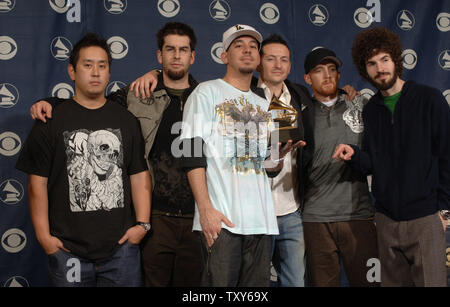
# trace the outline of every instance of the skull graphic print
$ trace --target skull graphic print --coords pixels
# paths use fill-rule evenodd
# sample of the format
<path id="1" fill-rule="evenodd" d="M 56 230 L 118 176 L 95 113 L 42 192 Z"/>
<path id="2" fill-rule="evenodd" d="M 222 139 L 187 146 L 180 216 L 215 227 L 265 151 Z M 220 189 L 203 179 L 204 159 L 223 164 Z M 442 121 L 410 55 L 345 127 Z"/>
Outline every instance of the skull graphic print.
<path id="1" fill-rule="evenodd" d="M 68 176 L 71 212 L 106 210 L 108 211 L 115 208 L 120 208 L 124 207 L 123 192 L 122 170 L 123 162 L 123 154 L 121 138 L 121 134 L 119 129 L 112 129 L 92 131 L 82 129 L 63 133 L 66 148 Z"/>

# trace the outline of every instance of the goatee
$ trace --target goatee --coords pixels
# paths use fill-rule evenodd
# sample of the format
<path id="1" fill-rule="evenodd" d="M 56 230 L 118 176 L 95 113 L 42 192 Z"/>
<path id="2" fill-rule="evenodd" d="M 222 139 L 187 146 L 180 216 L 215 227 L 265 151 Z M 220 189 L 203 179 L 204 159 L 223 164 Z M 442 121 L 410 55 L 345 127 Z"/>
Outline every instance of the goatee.
<path id="1" fill-rule="evenodd" d="M 394 86 L 398 78 L 398 76 L 396 72 L 394 72 L 394 74 L 392 78 L 390 79 L 378 81 L 375 80 L 382 74 L 379 74 L 372 79 L 371 77 L 370 80 L 369 80 L 371 84 L 379 90 L 381 91 L 385 91 L 388 90 Z"/>
<path id="2" fill-rule="evenodd" d="M 239 72 L 243 74 L 251 74 L 255 71 L 251 68 L 239 68 Z"/>
<path id="3" fill-rule="evenodd" d="M 168 77 L 172 80 L 179 80 L 183 78 L 186 74 L 186 71 L 184 70 L 177 71 L 169 70 L 167 72 Z"/>

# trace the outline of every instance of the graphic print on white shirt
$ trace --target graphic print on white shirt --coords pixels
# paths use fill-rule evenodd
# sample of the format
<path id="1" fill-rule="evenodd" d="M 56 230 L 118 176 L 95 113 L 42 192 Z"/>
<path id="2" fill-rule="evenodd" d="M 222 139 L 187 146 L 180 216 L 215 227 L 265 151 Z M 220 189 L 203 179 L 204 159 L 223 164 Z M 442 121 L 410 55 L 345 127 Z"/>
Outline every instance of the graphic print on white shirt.
<path id="1" fill-rule="evenodd" d="M 224 138 L 223 140 L 225 147 L 225 156 L 230 158 L 230 166 L 234 172 L 244 174 L 251 173 L 262 174 L 264 170 L 263 164 L 266 157 L 268 133 L 268 126 L 271 121 L 271 114 L 260 107 L 252 105 L 244 96 L 238 97 L 240 98 L 228 100 L 220 104 L 215 106 L 216 115 L 220 118 L 218 127 L 219 133 Z"/>
<path id="2" fill-rule="evenodd" d="M 72 212 L 92 211 L 104 210 L 108 211 L 115 208 L 123 208 L 124 204 L 122 175 L 123 159 L 122 140 L 120 129 L 112 129 L 92 131 L 84 129 L 72 131 L 65 131 L 63 134 L 67 158 L 67 166 L 70 200 L 70 208 Z"/>

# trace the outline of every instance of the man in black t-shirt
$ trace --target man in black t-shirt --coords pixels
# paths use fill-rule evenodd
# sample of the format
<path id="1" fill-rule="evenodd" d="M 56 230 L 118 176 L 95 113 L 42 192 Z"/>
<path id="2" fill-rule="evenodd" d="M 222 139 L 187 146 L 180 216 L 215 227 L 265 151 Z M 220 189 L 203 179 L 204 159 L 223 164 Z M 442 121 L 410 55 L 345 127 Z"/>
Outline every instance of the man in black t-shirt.
<path id="1" fill-rule="evenodd" d="M 151 216 L 152 230 L 142 242 L 142 261 L 146 286 L 167 286 L 190 287 L 199 286 L 202 272 L 201 249 L 201 242 L 198 236 L 192 232 L 192 228 L 195 202 L 185 172 L 181 167 L 177 155 L 172 152 L 172 145 L 178 142 L 184 105 L 189 95 L 199 83 L 189 74 L 189 70 L 195 59 L 196 36 L 192 28 L 185 24 L 177 22 L 169 22 L 156 33 L 158 46 L 157 57 L 162 69 L 161 73 L 153 72 L 147 73 L 158 81 L 150 98 L 137 98 L 140 87 L 138 82 L 148 83 L 140 79 L 108 96 L 109 99 L 123 105 L 139 119 L 145 142 L 145 154 L 151 174 L 153 183 Z M 51 106 L 45 102 L 37 102 L 31 109 L 32 117 L 45 121 L 45 116 L 51 117 Z M 58 98 L 46 98 L 47 101 L 58 104 L 55 110 L 59 109 Z M 140 96 L 145 97 L 144 93 Z"/>
<path id="2" fill-rule="evenodd" d="M 53 113 L 53 117 L 46 124 L 36 120 L 15 167 L 29 174 L 29 196 L 31 216 L 38 241 L 48 255 L 50 284 L 54 286 L 139 286 L 141 282 L 139 243 L 149 229 L 150 203 L 150 179 L 144 155 L 144 144 L 138 121 L 132 114 L 117 104 L 108 102 L 103 93 L 109 81 L 111 56 L 106 41 L 91 32 L 75 45 L 71 54 L 67 72 L 75 84 L 75 96 L 60 105 Z"/>

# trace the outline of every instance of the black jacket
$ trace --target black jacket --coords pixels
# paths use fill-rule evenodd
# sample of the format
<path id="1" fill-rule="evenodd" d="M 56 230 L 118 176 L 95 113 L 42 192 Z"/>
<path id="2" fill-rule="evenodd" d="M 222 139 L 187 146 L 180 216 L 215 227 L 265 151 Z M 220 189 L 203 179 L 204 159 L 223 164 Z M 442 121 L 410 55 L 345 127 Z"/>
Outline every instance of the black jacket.
<path id="1" fill-rule="evenodd" d="M 373 96 L 362 112 L 365 128 L 365 132 L 362 151 L 354 146 L 355 154 L 350 163 L 364 172 L 373 174 L 372 191 L 376 199 L 376 210 L 397 221 L 411 220 L 433 214 L 440 209 L 450 209 L 450 108 L 440 92 L 436 89 L 409 81 L 404 84 L 400 98 L 396 105 L 394 114 L 385 106 L 383 98 L 380 92 Z"/>

